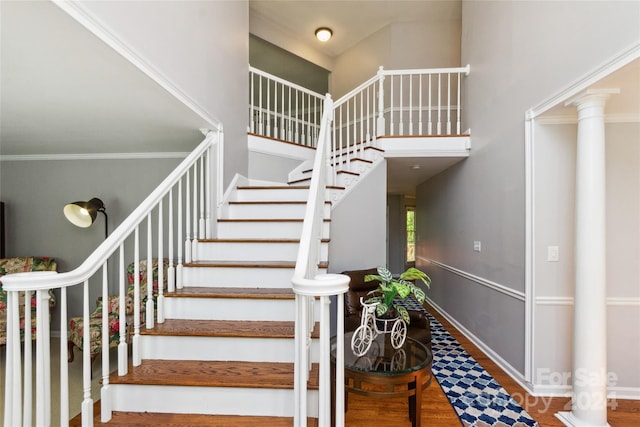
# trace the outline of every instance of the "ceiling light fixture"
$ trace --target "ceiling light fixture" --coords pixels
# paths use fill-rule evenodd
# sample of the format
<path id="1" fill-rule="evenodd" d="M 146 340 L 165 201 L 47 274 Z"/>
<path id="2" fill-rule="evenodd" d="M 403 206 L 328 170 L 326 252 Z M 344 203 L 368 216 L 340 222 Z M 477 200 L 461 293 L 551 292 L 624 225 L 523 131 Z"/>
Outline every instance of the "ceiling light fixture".
<path id="1" fill-rule="evenodd" d="M 332 34 L 333 34 L 331 29 L 326 27 L 321 27 L 316 30 L 315 33 L 316 36 L 319 41 L 324 42 L 328 41 L 332 36 Z"/>

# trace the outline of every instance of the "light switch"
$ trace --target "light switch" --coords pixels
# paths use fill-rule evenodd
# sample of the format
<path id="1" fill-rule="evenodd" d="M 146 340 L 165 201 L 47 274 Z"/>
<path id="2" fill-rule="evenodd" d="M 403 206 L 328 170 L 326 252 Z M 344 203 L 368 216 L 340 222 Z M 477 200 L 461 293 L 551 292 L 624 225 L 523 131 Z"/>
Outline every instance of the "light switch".
<path id="1" fill-rule="evenodd" d="M 559 260 L 559 247 L 557 246 L 548 246 L 548 261 L 551 262 L 558 262 Z"/>
<path id="2" fill-rule="evenodd" d="M 481 252 L 481 241 L 474 241 L 473 244 L 473 250 L 477 252 Z"/>

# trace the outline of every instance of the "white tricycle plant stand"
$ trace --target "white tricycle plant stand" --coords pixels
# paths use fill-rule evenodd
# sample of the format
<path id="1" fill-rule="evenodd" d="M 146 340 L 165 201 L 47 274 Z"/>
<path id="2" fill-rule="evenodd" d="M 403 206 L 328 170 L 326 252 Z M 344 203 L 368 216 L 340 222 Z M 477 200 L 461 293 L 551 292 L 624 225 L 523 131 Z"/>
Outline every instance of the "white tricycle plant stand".
<path id="1" fill-rule="evenodd" d="M 399 349 L 405 342 L 407 331 L 407 326 L 405 321 L 400 317 L 389 319 L 375 318 L 376 307 L 380 302 L 365 303 L 361 296 L 360 301 L 363 307 L 360 326 L 354 331 L 351 342 L 351 347 L 355 356 L 362 356 L 367 353 L 370 348 L 372 343 L 378 335 L 390 333 L 391 343 L 394 349 Z M 379 327 L 378 324 L 382 325 L 382 331 Z"/>

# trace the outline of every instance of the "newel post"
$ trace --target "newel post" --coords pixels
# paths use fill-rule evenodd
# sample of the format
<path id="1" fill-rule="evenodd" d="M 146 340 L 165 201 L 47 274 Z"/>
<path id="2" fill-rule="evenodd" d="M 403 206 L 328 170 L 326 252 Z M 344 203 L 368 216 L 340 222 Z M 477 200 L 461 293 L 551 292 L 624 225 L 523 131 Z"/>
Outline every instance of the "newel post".
<path id="1" fill-rule="evenodd" d="M 384 71 L 382 66 L 380 66 L 378 72 L 378 82 L 379 86 L 378 95 L 378 113 L 376 135 L 377 137 L 385 135 L 385 130 L 384 107 Z"/>

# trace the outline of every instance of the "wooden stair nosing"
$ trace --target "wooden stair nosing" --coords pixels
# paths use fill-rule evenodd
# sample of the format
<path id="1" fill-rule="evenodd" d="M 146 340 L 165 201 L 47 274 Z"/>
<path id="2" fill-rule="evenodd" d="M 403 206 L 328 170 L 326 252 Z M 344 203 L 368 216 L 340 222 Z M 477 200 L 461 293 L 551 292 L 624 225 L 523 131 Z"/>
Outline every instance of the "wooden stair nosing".
<path id="1" fill-rule="evenodd" d="M 152 329 L 148 329 L 144 327 L 140 327 L 140 335 L 151 336 L 172 336 L 195 337 L 258 338 L 278 338 L 293 339 L 295 332 L 295 322 L 291 321 L 270 321 L 216 320 L 172 319 L 167 319 L 162 323 L 156 323 Z M 316 323 L 310 337 L 315 338 L 319 338 L 319 325 Z"/>
<path id="2" fill-rule="evenodd" d="M 295 261 L 195 261 L 193 262 L 183 264 L 184 267 L 205 267 L 228 268 L 295 268 Z"/>
<path id="3" fill-rule="evenodd" d="M 225 361 L 174 360 L 152 359 L 144 359 L 140 365 L 135 367 L 130 363 L 127 375 L 119 376 L 115 370 L 110 376 L 110 384 L 126 384 L 168 386 L 228 387 L 245 388 L 280 389 L 293 389 L 294 373 L 294 363 Z M 308 388 L 318 390 L 319 366 L 314 363 L 309 377 Z"/>
<path id="4" fill-rule="evenodd" d="M 239 299 L 283 299 L 287 300 L 296 298 L 292 288 L 256 288 L 212 287 L 197 287 L 185 287 L 174 292 L 167 292 L 163 295 L 168 298 L 216 298 Z"/>
<path id="5" fill-rule="evenodd" d="M 340 174 L 344 174 L 356 176 L 360 176 L 360 173 L 358 173 L 346 170 L 340 170 L 335 173 Z"/>
<path id="6" fill-rule="evenodd" d="M 301 239 L 293 239 L 265 238 L 217 238 L 213 239 L 199 239 L 198 242 L 203 243 L 299 243 Z M 321 241 L 323 243 L 329 243 L 331 239 L 327 238 L 322 238 Z"/>
<path id="7" fill-rule="evenodd" d="M 121 427 L 147 427 L 152 426 L 175 427 L 227 427 L 231 426 L 236 427 L 292 427 L 294 418 L 288 417 L 252 416 L 198 414 L 167 413 L 131 412 L 113 411 L 111 420 L 106 423 L 101 422 L 101 403 L 98 399 L 94 404 L 93 411 L 94 416 L 93 425 L 98 426 Z M 82 427 L 82 421 L 81 413 L 68 422 L 70 427 Z M 307 418 L 307 427 L 318 427 L 318 418 Z"/>
<path id="8" fill-rule="evenodd" d="M 274 185 L 270 186 L 264 185 L 258 185 L 254 186 L 248 185 L 242 185 L 235 187 L 239 190 L 271 190 L 276 189 L 297 190 L 304 189 L 308 190 L 310 186 L 300 186 L 278 185 Z"/>
<path id="9" fill-rule="evenodd" d="M 295 268 L 295 261 L 196 261 L 189 263 L 184 263 L 182 267 L 209 268 Z M 328 268 L 328 261 L 320 261 L 318 264 L 318 268 Z"/>
<path id="10" fill-rule="evenodd" d="M 286 205 L 306 205 L 308 201 L 228 201 L 229 205 Z M 325 201 L 325 204 L 331 204 L 331 201 Z"/>
<path id="11" fill-rule="evenodd" d="M 277 223 L 282 222 L 302 222 L 305 220 L 301 218 L 291 218 L 285 219 L 275 218 L 277 219 L 259 218 L 256 219 L 252 218 L 220 218 L 216 220 L 219 222 L 267 222 Z M 331 218 L 324 218 L 323 221 L 326 222 L 331 222 Z"/>

